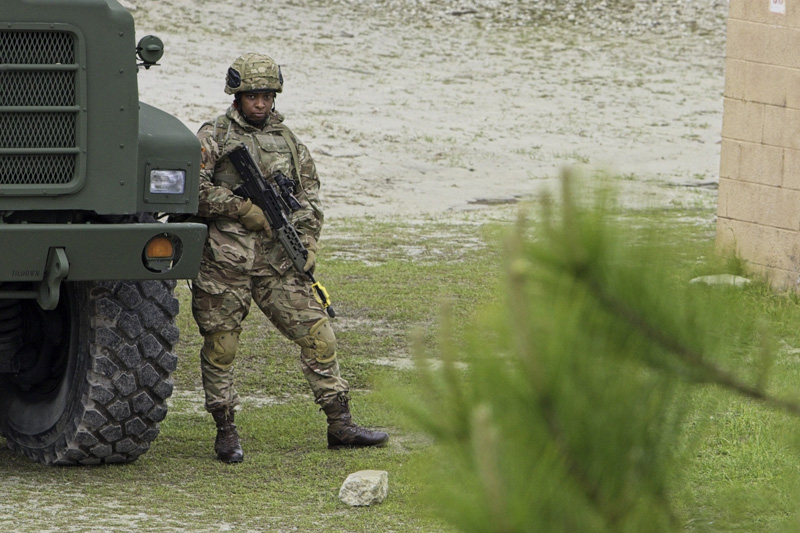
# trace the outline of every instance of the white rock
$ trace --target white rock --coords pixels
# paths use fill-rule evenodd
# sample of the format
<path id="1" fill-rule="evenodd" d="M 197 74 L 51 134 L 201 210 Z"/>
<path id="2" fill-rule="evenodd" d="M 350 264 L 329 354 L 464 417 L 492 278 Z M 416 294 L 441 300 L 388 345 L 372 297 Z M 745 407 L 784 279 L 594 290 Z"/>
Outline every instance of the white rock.
<path id="1" fill-rule="evenodd" d="M 339 499 L 346 504 L 353 506 L 368 506 L 374 504 L 381 503 L 387 495 L 388 491 L 388 474 L 386 471 L 368 470 L 364 470 L 350 474 L 346 479 L 342 485 L 339 492 Z"/>

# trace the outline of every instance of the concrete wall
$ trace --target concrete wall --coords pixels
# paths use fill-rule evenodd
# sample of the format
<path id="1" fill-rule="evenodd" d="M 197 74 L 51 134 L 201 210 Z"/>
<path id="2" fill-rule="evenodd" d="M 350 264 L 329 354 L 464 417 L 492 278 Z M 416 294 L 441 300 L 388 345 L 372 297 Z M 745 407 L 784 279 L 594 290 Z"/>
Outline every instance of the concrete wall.
<path id="1" fill-rule="evenodd" d="M 775 287 L 798 289 L 800 276 L 800 0 L 730 0 L 728 25 L 717 228 L 717 243 L 720 250 L 734 251 L 746 261 L 751 269 L 767 277 Z"/>

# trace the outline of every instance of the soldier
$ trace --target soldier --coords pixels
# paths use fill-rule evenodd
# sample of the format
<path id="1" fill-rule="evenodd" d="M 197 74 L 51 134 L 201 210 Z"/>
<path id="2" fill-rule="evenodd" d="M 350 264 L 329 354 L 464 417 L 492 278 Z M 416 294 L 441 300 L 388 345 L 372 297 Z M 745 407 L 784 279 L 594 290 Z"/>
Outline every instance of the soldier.
<path id="1" fill-rule="evenodd" d="M 310 386 L 316 402 L 328 416 L 328 448 L 382 446 L 388 442 L 388 433 L 366 430 L 352 422 L 349 407 L 349 384 L 340 374 L 334 333 L 324 308 L 315 300 L 309 280 L 295 269 L 280 243 L 273 236 L 263 211 L 249 200 L 232 193 L 242 181 L 226 154 L 243 144 L 248 148 L 265 177 L 278 170 L 295 181 L 295 195 L 302 207 L 291 215 L 291 221 L 309 253 L 304 269 L 313 271 L 323 215 L 319 194 L 320 182 L 310 152 L 283 123 L 284 117 L 274 109 L 276 94 L 282 92 L 283 78 L 279 66 L 268 56 L 251 53 L 237 57 L 227 72 L 225 92 L 234 96 L 234 102 L 224 115 L 202 125 L 197 134 L 203 151 L 198 215 L 205 219 L 209 230 L 199 273 L 192 287 L 192 312 L 204 341 L 201 351 L 201 368 L 206 408 L 212 415 L 217 427 L 215 451 L 219 460 L 228 463 L 242 462 L 243 453 L 234 421 L 234 410 L 240 402 L 233 381 L 233 366 L 243 322 L 253 301 L 281 333 L 299 346 L 302 371 Z"/>

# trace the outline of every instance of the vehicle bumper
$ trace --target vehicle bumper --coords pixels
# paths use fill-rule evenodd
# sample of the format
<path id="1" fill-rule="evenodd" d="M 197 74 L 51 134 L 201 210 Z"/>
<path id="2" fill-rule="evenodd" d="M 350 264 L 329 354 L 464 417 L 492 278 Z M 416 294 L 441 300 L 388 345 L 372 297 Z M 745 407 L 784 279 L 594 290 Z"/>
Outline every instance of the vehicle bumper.
<path id="1" fill-rule="evenodd" d="M 48 259 L 56 249 L 68 262 L 67 272 L 63 279 L 69 281 L 104 280 L 191 279 L 196 277 L 207 230 L 205 224 L 189 223 L 154 223 L 129 224 L 0 224 L 0 282 L 35 282 L 45 280 L 48 270 Z M 147 268 L 143 256 L 145 247 L 152 237 L 167 234 L 175 244 L 177 253 L 171 267 L 162 272 Z"/>

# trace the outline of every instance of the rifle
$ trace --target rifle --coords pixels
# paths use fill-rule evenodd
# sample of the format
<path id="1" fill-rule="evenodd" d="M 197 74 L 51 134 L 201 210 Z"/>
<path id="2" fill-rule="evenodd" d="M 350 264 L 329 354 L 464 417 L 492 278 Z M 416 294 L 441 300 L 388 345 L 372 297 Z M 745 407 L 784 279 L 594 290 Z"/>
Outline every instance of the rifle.
<path id="1" fill-rule="evenodd" d="M 302 270 L 309 253 L 301 242 L 295 229 L 286 217 L 285 211 L 291 212 L 301 207 L 288 188 L 294 182 L 279 172 L 273 174 L 275 181 L 281 184 L 280 196 L 271 183 L 262 174 L 247 148 L 243 145 L 230 152 L 228 156 L 243 180 L 243 184 L 232 191 L 238 196 L 249 199 L 263 211 L 272 230 L 290 258 L 295 269 L 311 281 L 316 300 L 321 304 L 331 318 L 336 317 L 327 290 L 316 280 L 311 272 Z"/>

